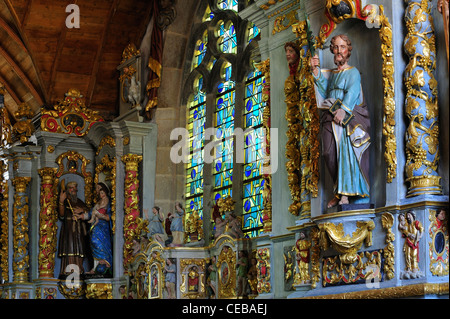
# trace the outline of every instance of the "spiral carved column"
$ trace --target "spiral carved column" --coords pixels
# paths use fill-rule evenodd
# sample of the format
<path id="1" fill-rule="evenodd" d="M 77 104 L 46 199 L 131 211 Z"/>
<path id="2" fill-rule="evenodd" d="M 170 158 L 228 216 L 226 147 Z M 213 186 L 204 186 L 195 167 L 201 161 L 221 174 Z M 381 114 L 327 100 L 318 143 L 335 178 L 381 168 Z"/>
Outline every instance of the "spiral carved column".
<path id="1" fill-rule="evenodd" d="M 32 178 L 29 177 L 17 177 L 12 180 L 12 182 L 15 189 L 13 216 L 13 243 L 14 247 L 13 262 L 13 274 L 14 282 L 18 282 L 20 283 L 27 282 L 29 278 L 29 252 L 28 248 L 29 242 L 29 236 L 28 232 L 29 228 L 28 222 L 29 208 L 29 199 L 26 193 L 27 187 Z"/>
<path id="2" fill-rule="evenodd" d="M 39 231 L 39 251 L 38 262 L 39 278 L 49 278 L 53 277 L 54 271 L 56 247 L 57 240 L 56 236 L 57 232 L 57 223 L 58 217 L 56 211 L 56 198 L 57 200 L 55 179 L 56 175 L 56 168 L 41 168 L 38 172 L 41 177 L 40 209 L 39 222 L 40 220 Z"/>
<path id="3" fill-rule="evenodd" d="M 436 67 L 436 52 L 434 27 L 431 12 L 431 1 L 425 0 L 409 0 L 404 17 L 407 30 L 407 34 L 404 40 L 404 49 L 409 58 L 409 62 L 405 70 L 404 81 L 407 90 L 405 104 L 405 108 L 409 123 L 406 133 L 406 180 L 409 184 L 407 197 L 427 194 L 432 195 L 441 195 L 442 191 L 440 183 L 441 178 L 437 173 L 439 162 L 439 114 L 437 94 L 437 82 L 433 74 Z"/>

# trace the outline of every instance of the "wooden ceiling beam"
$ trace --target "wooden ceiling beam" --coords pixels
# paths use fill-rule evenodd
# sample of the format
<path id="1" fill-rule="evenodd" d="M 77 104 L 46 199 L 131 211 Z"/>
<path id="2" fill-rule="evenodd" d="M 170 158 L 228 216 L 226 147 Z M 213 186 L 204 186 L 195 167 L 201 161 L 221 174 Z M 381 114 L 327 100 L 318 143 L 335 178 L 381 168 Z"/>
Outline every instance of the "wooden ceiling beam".
<path id="1" fill-rule="evenodd" d="M 23 42 L 17 34 L 1 16 L 0 18 L 0 28 L 1 28 L 6 31 L 6 32 L 21 48 L 22 49 L 28 54 L 28 51 Z"/>
<path id="2" fill-rule="evenodd" d="M 4 1 L 8 8 L 17 29 L 19 33 L 20 37 L 26 48 L 30 47 L 28 44 L 28 39 L 25 32 L 23 32 L 22 25 L 23 21 L 19 21 L 19 19 L 13 5 L 12 6 L 11 0 L 4 0 Z M 33 65 L 36 71 L 38 82 L 40 86 L 43 96 L 43 100 L 38 94 L 38 100 L 40 104 L 44 104 L 42 100 L 46 101 L 48 96 L 46 90 L 45 86 L 43 85 L 43 81 L 37 64 L 32 52 L 31 53 L 28 49 L 28 53 L 33 63 Z M 31 1 L 29 1 L 27 8 L 27 12 L 30 12 L 29 8 Z"/>
<path id="3" fill-rule="evenodd" d="M 23 71 L 5 50 L 1 47 L 0 48 L 0 54 L 11 67 L 12 69 L 18 76 L 22 81 L 23 83 L 28 89 L 38 102 L 39 104 L 43 105 L 44 103 L 42 98 L 36 89 L 28 78 Z"/>
<path id="4" fill-rule="evenodd" d="M 8 81 L 0 74 L 0 81 L 1 83 L 5 88 L 7 92 L 15 102 L 19 105 L 22 103 L 21 98 L 20 100 L 13 88 L 10 86 Z"/>

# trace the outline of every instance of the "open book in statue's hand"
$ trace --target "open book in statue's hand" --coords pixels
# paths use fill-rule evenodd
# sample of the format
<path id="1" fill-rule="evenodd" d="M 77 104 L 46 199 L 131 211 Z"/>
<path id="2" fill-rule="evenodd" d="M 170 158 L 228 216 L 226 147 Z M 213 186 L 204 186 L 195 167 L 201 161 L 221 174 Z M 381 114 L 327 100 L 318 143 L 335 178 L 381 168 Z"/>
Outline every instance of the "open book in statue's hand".
<path id="1" fill-rule="evenodd" d="M 339 109 L 342 108 L 342 102 L 340 99 L 336 99 L 332 105 L 329 109 L 329 110 L 332 114 Z M 345 116 L 343 120 L 342 121 L 341 125 L 344 127 L 347 125 L 354 116 L 353 114 L 349 114 L 348 112 L 345 112 Z"/>
<path id="2" fill-rule="evenodd" d="M 337 99 L 331 98 L 326 98 L 328 99 L 324 99 L 318 106 L 319 109 L 329 110 L 333 105 L 336 100 Z"/>

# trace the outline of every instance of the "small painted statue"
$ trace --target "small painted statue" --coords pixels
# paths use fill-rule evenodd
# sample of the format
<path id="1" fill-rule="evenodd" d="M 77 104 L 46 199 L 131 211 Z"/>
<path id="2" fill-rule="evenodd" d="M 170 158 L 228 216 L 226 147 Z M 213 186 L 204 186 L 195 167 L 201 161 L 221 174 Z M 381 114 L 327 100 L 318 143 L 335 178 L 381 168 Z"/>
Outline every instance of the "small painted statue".
<path id="1" fill-rule="evenodd" d="M 405 270 L 402 274 L 402 279 L 411 279 L 418 278 L 423 276 L 419 268 L 419 243 L 424 231 L 422 224 L 417 220 L 414 212 L 410 210 L 405 213 L 399 215 L 399 224 L 398 228 L 401 232 L 404 239 L 405 237 L 405 242 L 403 248 L 404 253 L 405 257 Z"/>
<path id="2" fill-rule="evenodd" d="M 310 257 L 310 251 L 311 243 L 306 237 L 305 233 L 301 231 L 300 237 L 297 241 L 295 246 L 296 254 L 297 266 L 298 266 L 296 275 L 295 276 L 295 284 L 306 284 L 310 283 L 309 269 Z"/>

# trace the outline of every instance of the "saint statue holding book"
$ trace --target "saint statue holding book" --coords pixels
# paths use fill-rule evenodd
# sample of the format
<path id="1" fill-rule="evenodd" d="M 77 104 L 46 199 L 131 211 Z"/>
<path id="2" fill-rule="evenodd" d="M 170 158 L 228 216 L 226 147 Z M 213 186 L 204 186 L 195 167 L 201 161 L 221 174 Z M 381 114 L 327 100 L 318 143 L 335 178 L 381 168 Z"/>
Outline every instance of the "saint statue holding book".
<path id="1" fill-rule="evenodd" d="M 328 208 L 338 205 L 349 204 L 349 198 L 354 203 L 369 203 L 369 170 L 370 122 L 368 109 L 363 97 L 361 83 L 361 77 L 357 68 L 347 65 L 350 57 L 352 48 L 351 43 L 347 36 L 342 34 L 332 38 L 330 49 L 334 56 L 334 62 L 338 68 L 331 70 L 324 70 L 319 68 L 319 59 L 317 55 L 311 58 L 311 66 L 315 81 L 318 106 L 321 110 L 322 140 L 323 156 L 334 183 L 334 196 L 328 203 Z"/>

